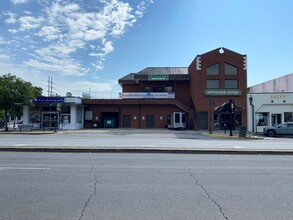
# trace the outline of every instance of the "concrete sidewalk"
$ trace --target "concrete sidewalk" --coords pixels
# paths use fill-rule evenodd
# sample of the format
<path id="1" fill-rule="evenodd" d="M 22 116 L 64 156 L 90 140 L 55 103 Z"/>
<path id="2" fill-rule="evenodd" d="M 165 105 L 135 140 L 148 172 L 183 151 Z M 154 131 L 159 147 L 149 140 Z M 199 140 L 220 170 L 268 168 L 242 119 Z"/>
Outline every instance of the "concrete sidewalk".
<path id="1" fill-rule="evenodd" d="M 282 154 L 293 155 L 293 146 L 290 139 L 286 140 L 282 139 L 267 140 L 260 134 L 256 134 L 248 132 L 246 138 L 240 137 L 238 131 L 233 131 L 233 136 L 230 136 L 230 133 L 219 130 L 211 133 L 208 131 L 201 131 L 187 130 L 177 131 L 165 129 L 80 129 L 82 130 L 60 131 L 38 131 L 26 132 L 12 131 L 6 132 L 0 131 L 0 138 L 3 142 L 0 146 L 0 151 L 45 152 L 89 152 L 96 153 L 100 152 L 135 153 L 168 153 L 221 154 Z M 127 142 L 129 138 L 133 142 Z M 17 139 L 19 142 L 12 142 Z M 29 135 L 38 135 L 33 137 Z M 68 141 L 69 144 L 64 143 Z"/>

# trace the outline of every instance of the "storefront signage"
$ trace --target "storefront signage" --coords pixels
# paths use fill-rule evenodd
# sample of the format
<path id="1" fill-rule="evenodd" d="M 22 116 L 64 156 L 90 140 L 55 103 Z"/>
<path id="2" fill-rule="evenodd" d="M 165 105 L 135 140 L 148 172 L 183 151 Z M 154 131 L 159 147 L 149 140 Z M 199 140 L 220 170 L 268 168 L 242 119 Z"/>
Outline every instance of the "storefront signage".
<path id="1" fill-rule="evenodd" d="M 125 93 L 120 93 L 120 98 L 125 99 L 147 99 L 151 98 L 158 99 L 171 99 L 175 98 L 175 93 L 171 92 L 155 93 L 157 92 L 127 92 Z"/>
<path id="2" fill-rule="evenodd" d="M 149 81 L 156 80 L 162 81 L 162 80 L 164 81 L 169 80 L 169 75 L 165 74 L 150 74 L 149 73 L 148 78 Z"/>
<path id="3" fill-rule="evenodd" d="M 64 103 L 64 97 L 38 97 L 32 100 L 34 101 L 32 102 L 37 103 Z"/>
<path id="4" fill-rule="evenodd" d="M 207 96 L 240 96 L 242 95 L 242 91 L 238 89 L 208 89 L 204 91 L 204 95 Z"/>

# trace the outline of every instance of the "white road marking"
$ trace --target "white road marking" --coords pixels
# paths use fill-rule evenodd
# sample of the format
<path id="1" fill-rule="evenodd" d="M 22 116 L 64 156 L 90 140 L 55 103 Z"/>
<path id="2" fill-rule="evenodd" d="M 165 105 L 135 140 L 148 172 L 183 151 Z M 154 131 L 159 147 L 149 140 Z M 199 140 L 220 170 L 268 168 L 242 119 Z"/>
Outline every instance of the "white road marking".
<path id="1" fill-rule="evenodd" d="M 45 168 L 31 167 L 0 167 L 0 171 L 3 170 L 49 170 L 52 168 Z"/>
<path id="2" fill-rule="evenodd" d="M 241 146 L 234 146 L 234 148 L 239 149 L 244 148 Z"/>
<path id="3" fill-rule="evenodd" d="M 18 146 L 27 146 L 29 144 L 16 144 L 12 145 L 17 147 Z"/>

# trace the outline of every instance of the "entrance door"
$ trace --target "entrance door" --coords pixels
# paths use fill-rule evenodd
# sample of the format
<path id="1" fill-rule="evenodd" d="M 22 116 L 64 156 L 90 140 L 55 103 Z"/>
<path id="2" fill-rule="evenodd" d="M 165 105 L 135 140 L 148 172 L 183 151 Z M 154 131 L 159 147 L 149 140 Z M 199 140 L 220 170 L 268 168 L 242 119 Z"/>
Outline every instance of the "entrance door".
<path id="1" fill-rule="evenodd" d="M 131 128 L 131 115 L 123 115 L 123 128 Z"/>
<path id="2" fill-rule="evenodd" d="M 206 112 L 197 112 L 196 117 L 196 122 L 198 126 L 198 129 L 206 129 L 204 130 L 208 129 L 208 113 Z"/>
<path id="3" fill-rule="evenodd" d="M 146 115 L 146 128 L 154 128 L 154 115 Z"/>
<path id="4" fill-rule="evenodd" d="M 281 120 L 282 116 L 281 114 L 271 114 L 271 118 L 272 126 L 276 126 L 280 124 L 281 124 Z"/>

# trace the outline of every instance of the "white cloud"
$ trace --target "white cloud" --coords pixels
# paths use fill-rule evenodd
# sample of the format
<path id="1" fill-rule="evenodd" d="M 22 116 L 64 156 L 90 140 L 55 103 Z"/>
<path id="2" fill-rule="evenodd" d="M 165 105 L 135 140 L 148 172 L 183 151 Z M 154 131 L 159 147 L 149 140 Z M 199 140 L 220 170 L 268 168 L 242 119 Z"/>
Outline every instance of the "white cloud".
<path id="1" fill-rule="evenodd" d="M 11 12 L 2 13 L 8 18 L 4 21 L 8 26 L 6 30 L 11 34 L 14 34 L 13 40 L 15 40 L 14 47 L 21 48 L 26 51 L 26 60 L 22 61 L 25 66 L 38 70 L 53 72 L 62 75 L 73 75 L 82 76 L 87 74 L 91 71 L 95 73 L 103 69 L 106 55 L 114 51 L 114 40 L 125 33 L 129 27 L 132 27 L 138 17 L 142 17 L 152 0 L 145 0 L 136 2 L 137 6 L 135 9 L 129 3 L 118 0 L 101 0 L 96 2 L 92 8 L 84 8 L 88 4 L 82 1 L 54 0 L 49 3 L 43 0 L 34 2 L 39 3 L 38 13 L 24 10 L 23 12 L 18 14 Z M 30 0 L 10 0 L 14 4 L 21 4 L 28 3 Z M 91 69 L 84 67 L 83 60 L 90 59 Z M 0 44 L 5 42 L 0 37 Z M 79 51 L 82 51 L 83 56 L 79 56 Z M 29 52 L 28 48 L 32 49 Z"/>
<path id="2" fill-rule="evenodd" d="M 28 2 L 30 0 L 9 0 L 14 4 L 23 4 Z"/>
<path id="3" fill-rule="evenodd" d="M 49 41 L 57 39 L 59 36 L 60 32 L 59 28 L 52 26 L 43 26 L 39 32 L 37 34 L 38 36 L 43 37 L 45 41 Z"/>
<path id="4" fill-rule="evenodd" d="M 45 20 L 42 17 L 38 18 L 37 18 L 30 16 L 22 16 L 24 17 L 20 17 L 18 21 L 20 24 L 20 30 L 22 31 L 26 31 L 28 30 L 37 28 L 41 26 L 41 23 Z"/>
<path id="5" fill-rule="evenodd" d="M 78 88 L 83 91 L 88 91 L 90 88 L 91 92 L 109 92 L 113 90 L 114 83 L 95 83 L 88 81 L 78 81 L 74 83 L 73 86 L 74 87 Z"/>
<path id="6" fill-rule="evenodd" d="M 146 1 L 141 1 L 137 7 L 137 11 L 136 9 L 135 13 L 138 17 L 142 17 L 146 11 L 149 5 L 154 3 L 154 1 L 152 0 L 144 0 Z"/>
<path id="7" fill-rule="evenodd" d="M 68 76 L 69 75 L 83 76 L 84 75 L 88 72 L 88 70 L 81 67 L 80 63 L 70 59 L 64 60 L 55 59 L 51 57 L 51 60 L 49 57 L 48 60 L 49 62 L 41 61 L 30 59 L 28 61 L 24 61 L 24 64 L 27 66 L 35 68 L 35 69 L 59 73 L 60 74 Z"/>
<path id="8" fill-rule="evenodd" d="M 13 34 L 17 33 L 19 31 L 15 29 L 8 29 L 9 32 Z"/>
<path id="9" fill-rule="evenodd" d="M 4 54 L 3 55 L 0 51 L 0 61 L 3 61 L 1 62 L 9 60 L 10 58 L 8 55 Z"/>
<path id="10" fill-rule="evenodd" d="M 11 12 L 7 12 L 3 14 L 7 16 L 10 17 L 6 19 L 5 22 L 5 23 L 10 24 L 15 24 L 17 21 L 16 17 L 17 19 L 17 14 Z"/>
<path id="11" fill-rule="evenodd" d="M 0 45 L 3 44 L 7 44 L 8 43 L 4 38 L 0 36 Z"/>

